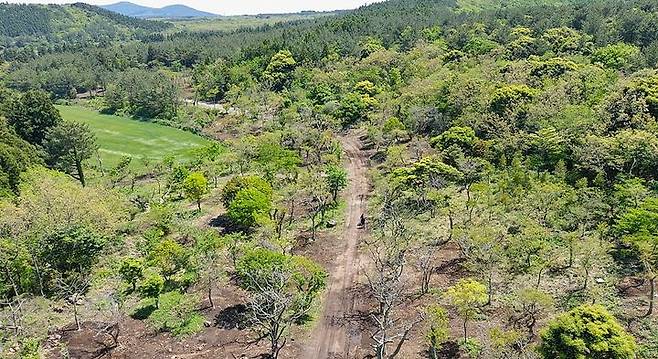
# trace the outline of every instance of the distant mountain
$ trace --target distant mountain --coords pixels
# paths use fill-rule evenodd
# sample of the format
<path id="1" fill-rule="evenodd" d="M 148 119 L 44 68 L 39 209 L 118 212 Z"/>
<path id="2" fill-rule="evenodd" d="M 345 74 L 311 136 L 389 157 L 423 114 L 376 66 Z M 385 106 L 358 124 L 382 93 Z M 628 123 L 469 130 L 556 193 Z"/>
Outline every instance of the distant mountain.
<path id="1" fill-rule="evenodd" d="M 218 15 L 207 12 L 197 10 L 193 8 L 183 5 L 172 5 L 161 8 L 155 8 L 138 5 L 130 2 L 117 2 L 119 3 L 101 6 L 104 9 L 128 16 L 140 18 L 166 18 L 170 19 L 185 18 L 194 18 L 217 17 Z"/>

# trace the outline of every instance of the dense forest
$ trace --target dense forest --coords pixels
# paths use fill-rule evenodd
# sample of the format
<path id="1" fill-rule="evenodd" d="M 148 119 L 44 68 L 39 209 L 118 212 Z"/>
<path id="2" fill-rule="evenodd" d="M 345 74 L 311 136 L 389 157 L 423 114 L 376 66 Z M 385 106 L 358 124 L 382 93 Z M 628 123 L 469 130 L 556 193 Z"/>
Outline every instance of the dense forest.
<path id="1" fill-rule="evenodd" d="M 0 5 L 0 358 L 266 357 L 271 358 L 658 358 L 658 322 L 655 305 L 658 255 L 658 6 L 655 0 L 391 0 L 331 15 L 232 30 L 177 28 L 171 22 L 133 19 L 86 5 Z M 122 129 L 120 120 L 145 128 L 144 133 Z M 173 147 L 192 141 L 198 139 L 189 151 L 173 152 Z"/>

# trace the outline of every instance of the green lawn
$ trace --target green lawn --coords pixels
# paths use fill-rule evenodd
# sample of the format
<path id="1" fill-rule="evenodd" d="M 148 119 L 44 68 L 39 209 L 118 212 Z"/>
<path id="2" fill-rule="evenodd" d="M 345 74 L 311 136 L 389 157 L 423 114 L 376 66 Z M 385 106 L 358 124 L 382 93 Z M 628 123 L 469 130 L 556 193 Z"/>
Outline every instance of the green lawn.
<path id="1" fill-rule="evenodd" d="M 93 110 L 77 106 L 57 106 L 64 120 L 85 122 L 96 134 L 100 148 L 99 152 L 104 166 L 108 167 L 117 164 L 121 157 L 128 156 L 135 158 L 147 158 L 153 160 L 159 160 L 168 155 L 174 155 L 181 159 L 189 158 L 193 149 L 209 144 L 210 142 L 204 138 L 191 133 L 158 124 L 130 119 L 131 118 L 100 114 Z"/>

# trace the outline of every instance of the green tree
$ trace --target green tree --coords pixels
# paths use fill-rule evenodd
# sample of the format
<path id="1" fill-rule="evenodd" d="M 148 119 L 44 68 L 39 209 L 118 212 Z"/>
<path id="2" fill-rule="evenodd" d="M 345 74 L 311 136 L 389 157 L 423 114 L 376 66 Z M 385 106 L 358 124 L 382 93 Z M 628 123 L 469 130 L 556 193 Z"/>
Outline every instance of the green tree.
<path id="1" fill-rule="evenodd" d="M 143 277 L 144 271 L 144 265 L 143 260 L 136 258 L 129 258 L 122 259 L 118 270 L 119 274 L 123 280 L 127 282 L 131 287 L 133 293 L 136 289 L 137 282 Z"/>
<path id="2" fill-rule="evenodd" d="M 6 107 L 5 114 L 9 124 L 13 126 L 19 136 L 28 142 L 37 146 L 41 146 L 46 138 L 48 131 L 60 123 L 62 119 L 58 111 L 53 105 L 50 99 L 46 93 L 39 91 L 29 91 L 12 99 Z"/>
<path id="3" fill-rule="evenodd" d="M 617 43 L 596 49 L 592 55 L 592 60 L 594 63 L 598 63 L 606 67 L 614 69 L 622 69 L 637 64 L 641 52 L 638 47 L 624 43 Z"/>
<path id="4" fill-rule="evenodd" d="M 159 331 L 171 332 L 174 336 L 184 336 L 194 334 L 202 330 L 205 320 L 205 318 L 197 312 L 200 299 L 193 294 L 186 294 L 176 291 L 160 294 L 158 308 L 149 315 L 148 322 L 152 327 Z"/>
<path id="5" fill-rule="evenodd" d="M 260 219 L 269 214 L 272 208 L 272 198 L 266 194 L 255 188 L 250 187 L 239 191 L 229 207 L 227 213 L 229 218 L 237 225 L 247 227 L 253 227 Z"/>
<path id="6" fill-rule="evenodd" d="M 150 266 L 156 267 L 166 280 L 170 280 L 172 276 L 187 268 L 189 257 L 188 250 L 178 242 L 172 239 L 164 239 L 155 244 L 149 252 L 147 263 Z"/>
<path id="7" fill-rule="evenodd" d="M 0 198 L 7 196 L 19 194 L 20 175 L 31 165 L 39 163 L 37 152 L 35 148 L 16 134 L 12 127 L 9 126 L 4 119 L 0 117 Z"/>
<path id="8" fill-rule="evenodd" d="M 643 266 L 644 272 L 650 282 L 650 291 L 648 296 L 649 302 L 649 308 L 647 312 L 647 316 L 653 313 L 655 298 L 655 282 L 658 275 L 658 198 L 647 198 L 639 207 L 630 209 L 620 217 L 616 227 L 625 242 L 631 245 L 634 249 Z"/>
<path id="9" fill-rule="evenodd" d="M 201 201 L 203 197 L 208 191 L 208 182 L 203 173 L 199 172 L 192 172 L 187 176 L 183 182 L 183 190 L 187 198 L 196 202 L 198 210 L 201 211 Z"/>
<path id="10" fill-rule="evenodd" d="M 270 340 L 270 358 L 277 359 L 280 351 L 286 343 L 285 335 L 293 324 L 299 323 L 308 315 L 312 305 L 326 285 L 327 273 L 319 266 L 306 258 L 286 255 L 264 249 L 255 249 L 246 253 L 238 262 L 236 270 L 241 286 L 250 293 L 251 298 L 250 305 L 252 309 L 252 321 L 259 333 Z"/>
<path id="11" fill-rule="evenodd" d="M 98 149 L 95 135 L 86 124 L 74 122 L 63 121 L 48 131 L 43 145 L 48 155 L 46 163 L 50 166 L 68 174 L 77 179 L 84 188 L 86 183 L 83 166 L 84 162 L 90 158 Z"/>
<path id="12" fill-rule="evenodd" d="M 584 305 L 575 308 L 568 312 L 560 315 L 551 321 L 548 326 L 541 334 L 541 342 L 538 349 L 541 355 L 547 359 L 585 359 L 590 358 L 594 359 L 603 358 L 614 359 L 635 358 L 637 346 L 633 337 L 626 332 L 611 314 L 601 305 Z"/>
<path id="13" fill-rule="evenodd" d="M 447 342 L 450 336 L 450 327 L 449 318 L 447 312 L 443 307 L 436 305 L 432 305 L 427 310 L 427 321 L 429 324 L 429 328 L 426 335 L 429 345 L 430 358 L 434 359 L 438 359 L 439 352 L 445 342 Z"/>
<path id="14" fill-rule="evenodd" d="M 480 315 L 482 306 L 486 304 L 488 299 L 486 286 L 472 279 L 461 279 L 453 286 L 448 289 L 445 294 L 449 302 L 456 310 L 458 314 L 463 320 L 463 333 L 465 342 L 468 338 L 467 333 L 467 325 L 468 321 L 476 319 Z"/>
<path id="15" fill-rule="evenodd" d="M 292 72 L 297 64 L 291 52 L 287 50 L 281 50 L 272 57 L 263 75 L 263 77 L 274 91 L 280 91 L 287 87 L 292 79 Z"/>
<path id="16" fill-rule="evenodd" d="M 254 188 L 266 195 L 266 196 L 271 197 L 273 193 L 271 185 L 265 180 L 256 176 L 237 176 L 229 180 L 223 188 L 222 191 L 222 201 L 225 207 L 228 208 L 237 195 L 237 193 L 244 189 L 250 188 Z"/>
<path id="17" fill-rule="evenodd" d="M 343 169 L 339 167 L 334 165 L 327 166 L 326 175 L 326 180 L 330 191 L 332 196 L 332 200 L 335 202 L 337 201 L 337 197 L 339 192 L 347 187 L 348 181 L 347 172 Z"/>

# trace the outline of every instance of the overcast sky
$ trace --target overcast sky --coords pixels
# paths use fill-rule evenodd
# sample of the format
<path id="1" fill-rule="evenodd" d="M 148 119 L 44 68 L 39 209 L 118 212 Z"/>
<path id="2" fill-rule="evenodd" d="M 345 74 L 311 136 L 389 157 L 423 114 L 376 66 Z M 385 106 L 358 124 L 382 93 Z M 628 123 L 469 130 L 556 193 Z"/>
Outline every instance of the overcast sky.
<path id="1" fill-rule="evenodd" d="M 205 0 L 131 0 L 131 2 L 145 6 L 158 7 L 174 4 L 184 4 L 202 10 L 224 15 L 297 12 L 305 10 L 311 10 L 322 11 L 342 9 L 352 9 L 368 3 L 372 3 L 379 0 L 371 0 L 367 1 L 361 0 L 284 0 L 218 0 L 211 1 Z M 74 0 L 9 0 L 9 2 L 18 3 L 55 3 L 59 4 L 77 2 Z M 85 2 L 96 5 L 112 4 L 121 0 L 82 0 Z"/>

